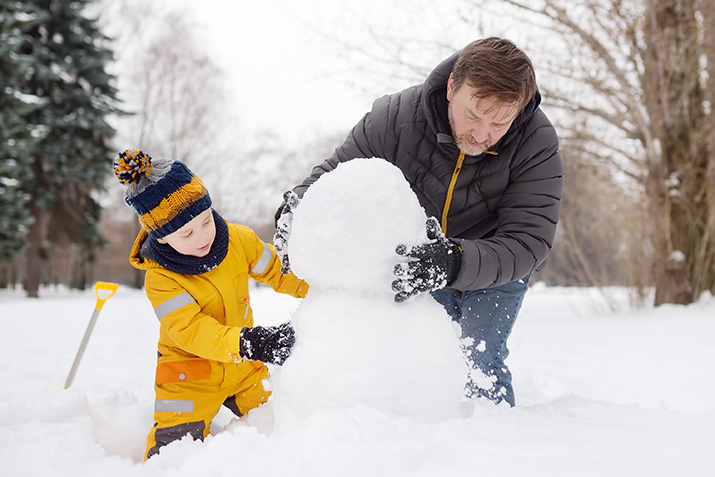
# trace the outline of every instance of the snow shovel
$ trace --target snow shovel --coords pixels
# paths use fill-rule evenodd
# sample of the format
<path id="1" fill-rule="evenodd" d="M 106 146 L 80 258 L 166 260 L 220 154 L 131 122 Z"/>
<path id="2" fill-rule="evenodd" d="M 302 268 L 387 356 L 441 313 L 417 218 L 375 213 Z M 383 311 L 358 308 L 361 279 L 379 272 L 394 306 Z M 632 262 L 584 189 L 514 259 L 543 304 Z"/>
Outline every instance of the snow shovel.
<path id="1" fill-rule="evenodd" d="M 71 385 L 80 362 L 84 352 L 98 316 L 104 304 L 118 289 L 118 284 L 106 282 L 97 282 L 95 286 L 95 295 L 97 299 L 95 308 L 75 358 L 71 369 L 64 385 L 64 389 L 67 389 Z"/>

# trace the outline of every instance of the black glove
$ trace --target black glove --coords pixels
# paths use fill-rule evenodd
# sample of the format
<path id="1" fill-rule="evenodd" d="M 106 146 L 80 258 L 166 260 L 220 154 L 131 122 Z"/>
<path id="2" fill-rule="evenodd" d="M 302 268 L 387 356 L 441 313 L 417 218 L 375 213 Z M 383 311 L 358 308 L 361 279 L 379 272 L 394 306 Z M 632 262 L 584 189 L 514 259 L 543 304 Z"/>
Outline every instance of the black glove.
<path id="1" fill-rule="evenodd" d="M 394 273 L 398 278 L 392 282 L 392 289 L 396 292 L 395 301 L 399 303 L 418 293 L 440 289 L 453 282 L 457 275 L 461 266 L 461 251 L 458 245 L 443 235 L 437 218 L 431 217 L 426 220 L 426 231 L 429 242 L 415 246 L 399 245 L 396 250 L 397 254 L 408 258 L 408 262 L 398 262 L 394 268 Z"/>
<path id="2" fill-rule="evenodd" d="M 277 211 L 275 216 L 276 220 L 276 231 L 274 235 L 274 249 L 280 257 L 282 266 L 281 271 L 282 274 L 288 274 L 290 271 L 290 264 L 288 254 L 288 241 L 292 228 L 293 212 L 301 200 L 294 191 L 291 190 L 284 193 L 283 198 L 283 202 Z"/>
<path id="3" fill-rule="evenodd" d="M 295 342 L 295 333 L 291 323 L 285 323 L 279 326 L 263 326 L 245 327 L 241 329 L 240 346 L 240 355 L 246 359 L 260 361 L 278 365 L 282 365 L 290 355 Z"/>

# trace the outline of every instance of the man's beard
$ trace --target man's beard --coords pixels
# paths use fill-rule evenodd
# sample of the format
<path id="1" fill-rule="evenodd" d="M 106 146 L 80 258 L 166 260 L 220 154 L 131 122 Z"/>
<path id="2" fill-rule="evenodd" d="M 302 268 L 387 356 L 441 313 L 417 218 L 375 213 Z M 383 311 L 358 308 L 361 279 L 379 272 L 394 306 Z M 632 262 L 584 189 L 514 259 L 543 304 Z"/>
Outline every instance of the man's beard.
<path id="1" fill-rule="evenodd" d="M 476 147 L 470 144 L 469 140 L 475 139 L 469 134 L 458 136 L 455 134 L 456 128 L 452 109 L 452 105 L 451 101 L 448 105 L 448 118 L 454 140 L 459 149 L 467 155 L 474 156 L 481 154 L 491 146 L 488 141 L 486 141 Z"/>

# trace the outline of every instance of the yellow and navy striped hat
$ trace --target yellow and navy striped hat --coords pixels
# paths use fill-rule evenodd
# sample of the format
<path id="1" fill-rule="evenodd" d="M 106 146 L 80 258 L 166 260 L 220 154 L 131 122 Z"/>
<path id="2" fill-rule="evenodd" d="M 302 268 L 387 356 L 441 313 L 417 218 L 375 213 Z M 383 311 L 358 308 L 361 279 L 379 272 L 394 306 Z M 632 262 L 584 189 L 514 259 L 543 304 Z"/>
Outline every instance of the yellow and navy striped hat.
<path id="1" fill-rule="evenodd" d="M 142 225 L 153 239 L 161 238 L 176 231 L 212 205 L 208 191 L 198 176 L 194 175 L 184 163 L 169 159 L 160 159 L 152 160 L 151 156 L 139 150 L 126 150 L 119 153 L 113 164 L 115 174 L 121 183 L 127 186 L 125 202 L 134 208 Z"/>

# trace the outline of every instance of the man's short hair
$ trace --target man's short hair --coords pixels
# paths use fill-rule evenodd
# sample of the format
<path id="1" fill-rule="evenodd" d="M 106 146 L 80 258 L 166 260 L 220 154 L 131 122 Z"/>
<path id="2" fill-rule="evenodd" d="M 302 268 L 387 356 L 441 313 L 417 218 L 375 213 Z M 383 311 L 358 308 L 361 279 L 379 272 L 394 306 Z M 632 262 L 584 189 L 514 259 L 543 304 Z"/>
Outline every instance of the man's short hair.
<path id="1" fill-rule="evenodd" d="M 497 37 L 490 37 L 472 42 L 462 50 L 452 71 L 453 85 L 455 91 L 465 83 L 475 89 L 477 98 L 493 98 L 502 103 L 517 105 L 519 112 L 528 104 L 535 94 L 537 89 L 533 65 L 529 57 L 510 40 Z"/>

